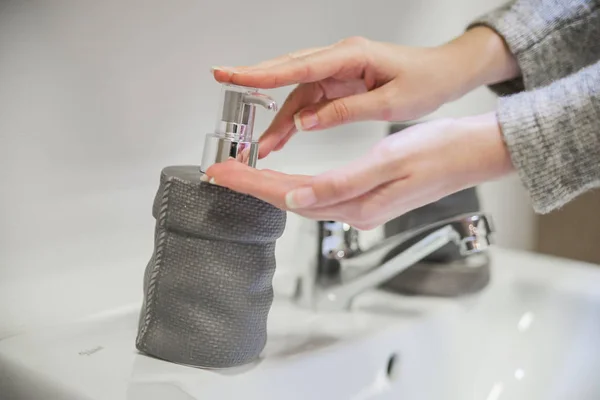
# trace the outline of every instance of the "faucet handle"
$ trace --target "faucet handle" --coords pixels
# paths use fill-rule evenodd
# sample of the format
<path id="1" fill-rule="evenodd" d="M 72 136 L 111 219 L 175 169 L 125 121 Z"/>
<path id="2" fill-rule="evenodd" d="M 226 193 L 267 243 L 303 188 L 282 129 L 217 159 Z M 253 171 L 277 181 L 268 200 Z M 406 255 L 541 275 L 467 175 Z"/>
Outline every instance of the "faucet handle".
<path id="1" fill-rule="evenodd" d="M 361 252 L 358 239 L 358 231 L 345 223 L 334 221 L 319 221 L 318 224 L 318 259 L 316 272 L 319 279 L 336 280 L 341 277 L 341 260 L 355 255 Z"/>
<path id="2" fill-rule="evenodd" d="M 332 221 L 319 221 L 319 255 L 325 259 L 338 260 L 354 256 L 361 252 L 359 241 L 359 232 L 348 224 L 342 222 Z"/>

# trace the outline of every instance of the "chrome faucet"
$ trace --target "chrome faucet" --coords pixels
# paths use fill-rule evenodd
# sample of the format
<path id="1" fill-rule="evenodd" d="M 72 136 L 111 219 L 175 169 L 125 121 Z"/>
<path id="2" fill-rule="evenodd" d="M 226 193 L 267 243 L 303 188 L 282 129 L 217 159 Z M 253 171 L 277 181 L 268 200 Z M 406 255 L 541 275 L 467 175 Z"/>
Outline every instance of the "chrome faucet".
<path id="1" fill-rule="evenodd" d="M 330 221 L 319 222 L 318 254 L 317 262 L 302 275 L 298 281 L 295 298 L 298 304 L 311 309 L 336 311 L 348 309 L 355 297 L 366 290 L 375 288 L 449 243 L 456 243 L 462 256 L 468 256 L 484 252 L 491 244 L 491 235 L 494 231 L 491 219 L 487 214 L 473 213 L 458 216 L 416 228 L 387 238 L 365 250 L 361 248 L 359 241 L 359 232 L 345 223 Z M 392 251 L 403 245 L 408 247 L 395 256 L 389 257 Z"/>

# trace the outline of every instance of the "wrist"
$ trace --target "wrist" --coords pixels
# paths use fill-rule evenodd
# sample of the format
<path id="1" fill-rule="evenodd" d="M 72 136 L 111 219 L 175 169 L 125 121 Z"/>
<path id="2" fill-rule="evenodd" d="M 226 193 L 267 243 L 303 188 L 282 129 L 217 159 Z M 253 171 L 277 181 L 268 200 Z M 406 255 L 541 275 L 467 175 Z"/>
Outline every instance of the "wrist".
<path id="1" fill-rule="evenodd" d="M 498 179 L 513 172 L 514 168 L 508 149 L 504 141 L 502 131 L 495 112 L 474 116 L 454 119 L 457 142 L 456 145 L 462 148 L 468 161 L 464 165 L 464 175 L 471 185 L 477 185 L 487 181 Z"/>
<path id="2" fill-rule="evenodd" d="M 520 76 L 520 71 L 515 57 L 510 51 L 503 38 L 492 29 L 484 26 L 477 26 L 470 29 L 462 35 L 438 48 L 446 61 L 444 65 L 450 74 L 448 78 L 454 80 L 456 86 L 454 100 L 482 85 L 489 85 L 513 79 Z"/>

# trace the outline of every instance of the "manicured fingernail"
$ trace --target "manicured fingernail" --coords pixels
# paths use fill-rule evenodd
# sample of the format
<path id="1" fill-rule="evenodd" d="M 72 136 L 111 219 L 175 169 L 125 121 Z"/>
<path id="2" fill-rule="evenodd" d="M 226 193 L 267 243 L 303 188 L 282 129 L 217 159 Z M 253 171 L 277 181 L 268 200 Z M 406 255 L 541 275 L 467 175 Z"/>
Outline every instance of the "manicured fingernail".
<path id="1" fill-rule="evenodd" d="M 210 178 L 209 183 L 215 185 L 217 184 L 215 178 Z"/>
<path id="2" fill-rule="evenodd" d="M 286 205 L 289 209 L 293 209 L 309 207 L 317 202 L 317 199 L 313 189 L 309 187 L 307 188 L 301 188 L 288 192 L 285 197 Z"/>
<path id="3" fill-rule="evenodd" d="M 318 125 L 318 117 L 316 113 L 311 111 L 302 111 L 294 115 L 294 122 L 296 127 L 299 131 L 306 130 L 310 129 Z"/>
<path id="4" fill-rule="evenodd" d="M 226 72 L 230 74 L 234 72 L 234 68 L 221 66 L 214 66 L 212 67 L 211 67 L 210 71 L 213 75 L 215 71 L 221 71 Z"/>
<path id="5" fill-rule="evenodd" d="M 209 175 L 203 174 L 200 178 L 201 181 L 203 182 L 207 182 L 209 181 L 210 177 L 207 176 Z"/>

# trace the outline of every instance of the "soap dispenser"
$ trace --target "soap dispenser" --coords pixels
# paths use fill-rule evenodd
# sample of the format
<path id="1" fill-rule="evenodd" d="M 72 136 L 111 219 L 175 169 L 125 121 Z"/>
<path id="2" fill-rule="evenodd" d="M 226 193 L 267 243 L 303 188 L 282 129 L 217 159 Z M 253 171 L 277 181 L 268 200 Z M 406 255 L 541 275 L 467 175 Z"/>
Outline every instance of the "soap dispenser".
<path id="1" fill-rule="evenodd" d="M 201 165 L 168 166 L 162 169 L 159 187 L 154 199 L 152 213 L 156 221 L 154 236 L 154 248 L 144 274 L 142 307 L 140 314 L 136 344 L 137 349 L 144 354 L 183 365 L 206 368 L 226 368 L 250 363 L 258 359 L 267 339 L 267 319 L 273 298 L 272 280 L 275 269 L 275 242 L 283 233 L 286 221 L 285 212 L 259 199 L 201 180 L 202 176 L 211 165 L 233 158 L 250 166 L 255 167 L 258 151 L 258 142 L 252 137 L 256 105 L 275 111 L 277 106 L 273 99 L 250 88 L 223 85 L 220 113 L 214 133 L 206 135 Z"/>
<path id="2" fill-rule="evenodd" d="M 258 141 L 253 138 L 253 133 L 256 105 L 271 111 L 277 111 L 277 103 L 270 97 L 259 92 L 255 89 L 227 84 L 223 84 L 222 91 L 219 103 L 220 107 L 216 125 L 215 132 L 206 135 L 205 139 L 204 148 L 200 169 L 204 174 L 209 167 L 216 163 L 222 162 L 231 158 L 255 168 L 258 155 Z"/>

